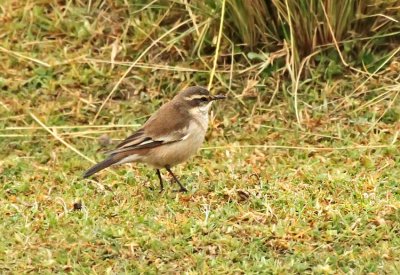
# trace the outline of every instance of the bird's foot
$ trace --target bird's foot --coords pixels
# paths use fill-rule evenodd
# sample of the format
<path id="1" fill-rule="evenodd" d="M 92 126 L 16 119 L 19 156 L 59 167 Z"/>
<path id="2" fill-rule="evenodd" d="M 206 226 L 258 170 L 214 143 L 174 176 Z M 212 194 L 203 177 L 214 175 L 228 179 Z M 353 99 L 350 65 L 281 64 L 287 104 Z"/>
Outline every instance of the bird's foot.
<path id="1" fill-rule="evenodd" d="M 179 188 L 181 189 L 174 190 L 174 192 L 186 193 L 189 191 L 184 187 Z"/>

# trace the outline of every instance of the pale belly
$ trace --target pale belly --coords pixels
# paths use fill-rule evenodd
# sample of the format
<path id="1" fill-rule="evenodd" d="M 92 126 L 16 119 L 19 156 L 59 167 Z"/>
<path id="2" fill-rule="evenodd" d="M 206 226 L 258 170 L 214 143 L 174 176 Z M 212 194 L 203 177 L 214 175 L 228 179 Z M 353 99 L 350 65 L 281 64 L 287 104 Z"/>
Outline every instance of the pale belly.
<path id="1" fill-rule="evenodd" d="M 185 161 L 197 152 L 197 151 L 202 144 L 204 140 L 204 133 L 198 133 L 190 136 L 185 140 L 170 144 L 161 146 L 153 149 L 149 153 L 146 157 L 140 161 L 146 163 L 156 168 L 164 168 L 167 166 L 171 167 L 176 165 Z"/>
<path id="2" fill-rule="evenodd" d="M 191 134 L 185 139 L 174 143 L 163 145 L 159 147 L 152 149 L 147 156 L 142 159 L 141 162 L 146 163 L 156 168 L 164 168 L 167 166 L 174 166 L 185 161 L 197 152 L 204 140 L 206 131 L 198 125 L 196 125 L 190 130 Z"/>

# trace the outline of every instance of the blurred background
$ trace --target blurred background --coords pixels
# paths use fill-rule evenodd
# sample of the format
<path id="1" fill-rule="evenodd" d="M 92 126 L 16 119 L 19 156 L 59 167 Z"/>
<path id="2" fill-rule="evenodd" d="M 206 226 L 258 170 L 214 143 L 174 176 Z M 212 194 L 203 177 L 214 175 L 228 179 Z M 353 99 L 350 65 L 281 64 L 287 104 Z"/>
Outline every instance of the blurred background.
<path id="1" fill-rule="evenodd" d="M 2 0 L 0 4 L 0 180 L 0 215 L 5 219 L 0 225 L 0 270 L 4 272 L 63 272 L 96 273 L 151 272 L 256 273 L 268 271 L 272 273 L 399 273 L 399 193 L 400 69 L 400 0 L 232 0 L 218 1 L 176 0 L 172 1 L 94 0 L 85 1 L 30 0 L 24 1 Z M 102 173 L 93 180 L 81 180 L 81 173 L 108 150 L 138 127 L 157 109 L 181 90 L 190 85 L 208 86 L 213 93 L 226 93 L 230 99 L 213 107 L 206 143 L 196 157 L 176 170 L 189 190 L 189 194 L 158 193 L 156 175 L 152 170 L 140 165 L 120 167 L 112 173 Z"/>

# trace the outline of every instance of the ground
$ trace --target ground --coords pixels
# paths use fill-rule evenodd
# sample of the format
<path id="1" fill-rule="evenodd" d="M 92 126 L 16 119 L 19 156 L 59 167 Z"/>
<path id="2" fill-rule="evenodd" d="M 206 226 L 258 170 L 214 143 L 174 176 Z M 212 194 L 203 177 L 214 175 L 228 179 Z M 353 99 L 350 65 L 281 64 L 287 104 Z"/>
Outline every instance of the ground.
<path id="1" fill-rule="evenodd" d="M 92 165 L 91 160 L 100 161 L 108 149 L 135 130 L 161 105 L 186 86 L 195 84 L 207 86 L 209 72 L 196 57 L 173 48 L 166 50 L 166 45 L 157 45 L 126 75 L 130 50 L 142 48 L 141 44 L 122 44 L 123 49 L 115 50 L 112 41 L 98 41 L 105 38 L 99 33 L 108 21 L 98 22 L 96 30 L 74 23 L 74 15 L 84 11 L 46 13 L 38 7 L 21 7 L 16 5 L 2 26 L 0 96 L 0 217 L 0 270 L 4 273 L 48 273 L 61 272 L 88 273 L 178 273 L 186 271 L 194 273 L 304 273 L 331 274 L 400 273 L 400 203 L 399 106 L 397 96 L 399 92 L 399 58 L 388 58 L 387 67 L 379 74 L 371 76 L 347 68 L 333 77 L 308 76 L 302 81 L 296 110 L 290 79 L 272 74 L 264 78 L 251 78 L 259 69 L 243 72 L 242 64 L 220 65 L 212 89 L 214 93 L 226 93 L 230 98 L 213 106 L 210 126 L 204 146 L 193 159 L 173 169 L 189 191 L 185 193 L 175 193 L 176 185 L 167 183 L 165 192 L 159 193 L 156 171 L 143 165 L 127 165 L 101 172 L 92 179 L 82 180 L 82 173 Z M 186 55 L 185 61 L 171 63 L 162 54 L 170 54 L 170 58 Z M 60 22 L 47 22 L 53 16 L 60 16 Z M 211 65 L 212 55 L 203 58 Z M 115 61 L 128 59 L 127 64 Z M 162 176 L 170 180 L 164 170 Z M 115 92 L 106 99 L 115 86 Z"/>

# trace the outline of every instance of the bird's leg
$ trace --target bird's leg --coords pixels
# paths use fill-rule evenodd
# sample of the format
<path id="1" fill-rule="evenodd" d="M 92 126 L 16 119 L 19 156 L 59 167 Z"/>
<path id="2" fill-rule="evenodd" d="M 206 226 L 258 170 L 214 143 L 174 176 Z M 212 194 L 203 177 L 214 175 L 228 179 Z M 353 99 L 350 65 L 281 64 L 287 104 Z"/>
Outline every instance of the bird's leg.
<path id="1" fill-rule="evenodd" d="M 180 187 L 181 188 L 178 190 L 176 191 L 181 192 L 187 192 L 187 189 L 182 185 L 178 179 L 173 173 L 171 170 L 169 165 L 168 165 L 165 167 L 166 169 L 178 184 Z"/>
<path id="2" fill-rule="evenodd" d="M 161 176 L 160 169 L 156 169 L 156 172 L 158 176 L 160 183 L 160 193 L 164 190 L 163 181 Z"/>

